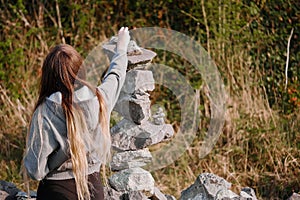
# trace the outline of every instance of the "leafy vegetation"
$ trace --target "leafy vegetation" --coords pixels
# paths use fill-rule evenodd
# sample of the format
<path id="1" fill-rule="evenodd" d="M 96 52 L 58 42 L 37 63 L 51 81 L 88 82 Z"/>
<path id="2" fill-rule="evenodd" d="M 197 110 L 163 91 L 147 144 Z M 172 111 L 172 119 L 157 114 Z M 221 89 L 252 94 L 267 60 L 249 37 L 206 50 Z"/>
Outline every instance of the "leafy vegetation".
<path id="1" fill-rule="evenodd" d="M 163 62 L 179 71 L 190 81 L 195 89 L 201 89 L 200 94 L 201 102 L 200 111 L 205 117 L 201 121 L 199 133 L 191 146 L 181 158 L 169 166 L 153 173 L 159 188 L 178 197 L 180 191 L 190 185 L 200 172 L 211 172 L 219 175 L 232 182 L 235 192 L 244 186 L 253 187 L 261 199 L 285 199 L 294 191 L 300 191 L 300 163 L 299 159 L 300 151 L 300 79 L 300 41 L 300 2 L 296 0 L 256 0 L 252 1 L 240 0 L 220 0 L 206 1 L 202 0 L 182 1 L 169 0 L 111 1 L 92 0 L 88 1 L 69 1 L 65 0 L 47 1 L 31 1 L 15 0 L 11 1 L 1 0 L 0 7 L 0 97 L 1 119 L 0 136 L 1 143 L 0 154 L 0 179 L 11 181 L 25 187 L 21 174 L 21 160 L 24 148 L 28 122 L 36 99 L 42 61 L 51 46 L 65 42 L 71 44 L 84 56 L 101 41 L 115 34 L 119 27 L 125 25 L 131 27 L 148 27 L 157 26 L 175 30 L 185 34 L 197 41 L 207 50 L 216 63 L 223 78 L 228 96 L 227 103 L 226 122 L 221 136 L 214 150 L 202 160 L 197 157 L 204 132 L 209 124 L 209 102 L 202 87 L 201 76 L 195 73 L 188 63 L 174 55 L 159 51 L 155 62 Z M 175 128 L 180 124 L 180 113 L 177 109 L 177 100 L 171 95 L 169 90 L 159 87 L 151 94 L 152 102 L 160 102 L 165 106 L 169 121 L 173 123 Z M 32 182 L 32 190 L 37 185 Z M 290 45 L 287 51 L 289 40 Z"/>

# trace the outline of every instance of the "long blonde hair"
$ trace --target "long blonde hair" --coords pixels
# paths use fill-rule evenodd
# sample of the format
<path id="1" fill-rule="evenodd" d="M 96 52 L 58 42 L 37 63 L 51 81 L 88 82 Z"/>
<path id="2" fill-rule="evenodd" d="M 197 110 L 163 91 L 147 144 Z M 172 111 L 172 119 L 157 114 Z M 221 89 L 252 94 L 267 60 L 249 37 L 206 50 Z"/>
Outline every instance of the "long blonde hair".
<path id="1" fill-rule="evenodd" d="M 95 93 L 99 102 L 99 121 L 104 140 L 103 144 L 108 146 L 101 148 L 106 151 L 101 153 L 105 162 L 110 155 L 110 138 L 108 116 L 104 100 L 101 94 L 97 88 L 92 86 L 85 81 L 86 75 L 83 64 L 83 60 L 79 53 L 70 45 L 62 44 L 54 47 L 47 56 L 43 64 L 39 96 L 35 109 L 44 102 L 45 98 L 58 91 L 62 93 L 62 104 L 61 104 L 65 114 L 67 131 L 69 142 L 69 146 L 72 164 L 72 168 L 75 180 L 78 197 L 79 200 L 90 199 L 91 195 L 89 191 L 88 176 L 87 177 L 88 169 L 88 164 L 86 146 L 84 139 L 86 137 L 87 129 L 86 122 L 81 109 L 74 101 L 74 92 L 76 87 L 86 86 Z"/>

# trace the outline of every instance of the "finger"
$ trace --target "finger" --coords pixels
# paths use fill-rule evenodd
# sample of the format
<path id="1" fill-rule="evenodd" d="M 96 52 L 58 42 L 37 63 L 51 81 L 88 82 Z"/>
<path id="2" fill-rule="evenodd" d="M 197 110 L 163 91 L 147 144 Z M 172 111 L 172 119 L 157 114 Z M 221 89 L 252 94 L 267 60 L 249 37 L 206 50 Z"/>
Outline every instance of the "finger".
<path id="1" fill-rule="evenodd" d="M 119 32 L 124 30 L 124 27 L 121 27 L 119 31 Z"/>
<path id="2" fill-rule="evenodd" d="M 128 31 L 128 27 L 125 27 L 124 31 L 127 32 Z"/>

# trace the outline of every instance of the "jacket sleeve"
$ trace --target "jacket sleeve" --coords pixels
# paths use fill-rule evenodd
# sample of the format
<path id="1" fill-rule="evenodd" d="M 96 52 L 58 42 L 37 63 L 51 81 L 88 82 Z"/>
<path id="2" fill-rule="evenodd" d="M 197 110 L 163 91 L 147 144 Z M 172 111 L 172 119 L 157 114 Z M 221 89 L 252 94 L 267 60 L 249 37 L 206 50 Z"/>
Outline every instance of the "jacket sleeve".
<path id="1" fill-rule="evenodd" d="M 28 137 L 26 153 L 24 159 L 24 164 L 28 174 L 32 179 L 37 180 L 41 180 L 50 172 L 48 165 L 47 166 L 48 157 L 57 147 L 58 145 L 54 138 L 50 128 L 49 123 L 46 118 L 43 117 L 41 108 L 43 104 L 34 112 L 31 122 L 30 129 Z"/>
<path id="2" fill-rule="evenodd" d="M 112 59 L 110 66 L 108 70 L 108 71 L 104 77 L 102 84 L 98 87 L 99 91 L 101 92 L 104 97 L 106 101 L 107 111 L 110 113 L 114 107 L 119 96 L 120 92 L 125 80 L 126 72 L 127 67 L 128 63 L 127 53 L 123 51 L 119 51 L 121 52 L 116 53 Z"/>

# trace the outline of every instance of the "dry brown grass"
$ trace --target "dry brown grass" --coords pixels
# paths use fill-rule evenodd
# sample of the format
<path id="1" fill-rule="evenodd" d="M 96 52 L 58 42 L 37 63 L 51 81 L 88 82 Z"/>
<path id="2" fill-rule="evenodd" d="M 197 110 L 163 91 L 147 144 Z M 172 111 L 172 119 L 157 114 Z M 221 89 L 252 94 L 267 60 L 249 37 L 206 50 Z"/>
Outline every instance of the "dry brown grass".
<path id="1" fill-rule="evenodd" d="M 247 56 L 247 52 L 241 50 L 227 57 L 226 62 L 226 69 L 219 69 L 227 81 L 226 88 L 228 96 L 227 102 L 226 121 L 223 131 L 214 149 L 203 159 L 199 159 L 198 156 L 202 139 L 200 136 L 194 140 L 193 144 L 180 159 L 169 166 L 153 173 L 157 181 L 158 186 L 166 193 L 173 194 L 177 197 L 180 197 L 180 192 L 194 182 L 196 178 L 200 173 L 209 172 L 216 174 L 231 182 L 233 191 L 239 193 L 242 187 L 248 186 L 254 188 L 257 194 L 260 199 L 285 199 L 295 192 L 300 191 L 300 182 L 298 178 L 300 174 L 299 143 L 300 145 L 299 129 L 300 131 L 299 120 L 300 114 L 296 112 L 287 119 L 280 115 L 277 111 L 270 108 L 265 88 L 262 83 L 262 76 L 259 70 L 259 66 L 253 68 L 250 61 Z M 200 129 L 205 127 L 209 121 L 203 120 Z"/>
<path id="2" fill-rule="evenodd" d="M 296 112 L 288 118 L 283 118 L 276 110 L 272 110 L 269 106 L 265 90 L 261 82 L 261 75 L 258 69 L 254 69 L 248 64 L 246 51 L 235 54 L 227 59 L 226 70 L 219 69 L 227 81 L 226 88 L 228 96 L 227 103 L 226 122 L 222 133 L 213 151 L 203 159 L 198 158 L 199 151 L 202 140 L 203 132 L 198 133 L 192 145 L 180 159 L 163 169 L 153 172 L 158 187 L 164 192 L 179 197 L 181 191 L 193 183 L 200 173 L 210 172 L 218 175 L 233 183 L 232 188 L 237 194 L 243 186 L 248 186 L 254 188 L 260 198 L 269 199 L 278 199 L 287 198 L 293 191 L 300 191 L 299 174 L 300 176 L 299 145 L 300 141 L 299 128 L 300 114 Z M 10 96 L 10 91 L 0 84 L 1 113 L 0 118 L 1 123 L 0 132 L 1 148 L 0 179 L 15 182 L 20 188 L 26 188 L 20 172 L 21 161 L 25 143 L 25 137 L 29 120 L 36 97 L 36 90 L 30 92 L 25 88 L 31 88 L 35 82 L 29 80 L 24 80 L 24 86 L 21 98 L 15 99 Z M 204 131 L 207 126 L 209 119 L 202 119 L 200 126 Z M 36 182 L 31 181 L 31 189 L 36 189 Z"/>
<path id="3" fill-rule="evenodd" d="M 249 186 L 255 189 L 259 198 L 270 199 L 285 199 L 294 191 L 300 191 L 300 162 L 299 158 L 300 152 L 300 110 L 296 111 L 288 116 L 281 116 L 278 110 L 270 108 L 266 91 L 263 84 L 259 61 L 251 60 L 249 54 L 250 46 L 231 46 L 226 42 L 226 38 L 221 38 L 217 41 L 210 37 L 209 51 L 216 62 L 225 84 L 228 96 L 227 103 L 226 122 L 221 135 L 215 147 L 203 160 L 198 158 L 200 146 L 209 122 L 209 118 L 202 118 L 199 133 L 195 133 L 197 136 L 193 143 L 179 159 L 166 168 L 152 172 L 158 186 L 163 192 L 179 197 L 181 191 L 193 183 L 198 175 L 203 172 L 210 172 L 218 175 L 233 183 L 233 191 L 238 192 L 243 186 Z M 15 19 L 3 16 L 7 25 L 3 31 L 3 36 L 14 41 L 9 48 L 13 50 L 19 47 L 24 49 L 24 65 L 20 73 L 24 75 L 20 80 L 10 80 L 12 81 L 23 82 L 19 98 L 12 97 L 10 90 L 0 81 L 0 140 L 1 144 L 0 153 L 0 179 L 13 182 L 25 190 L 25 185 L 21 175 L 21 163 L 29 120 L 36 98 L 38 73 L 42 59 L 51 45 L 61 42 L 61 36 L 47 35 L 46 31 L 51 29 L 45 25 L 44 18 L 49 20 L 39 7 L 35 6 L 37 15 L 31 18 L 27 16 L 32 27 L 22 27 L 25 18 Z M 89 29 L 82 32 L 70 31 L 70 36 L 76 47 L 81 47 L 81 52 L 89 52 L 101 38 L 106 38 L 104 31 L 107 27 L 100 27 L 101 31 L 94 30 L 97 19 L 92 17 L 90 29 L 94 31 L 94 35 L 90 36 Z M 209 102 L 205 104 L 200 112 L 209 113 Z M 116 31 L 116 25 L 106 24 L 111 32 Z M 30 28 L 35 28 L 42 31 L 29 35 Z M 36 182 L 31 182 L 31 189 L 36 189 Z M 201 90 L 201 98 L 205 98 L 204 92 Z"/>

